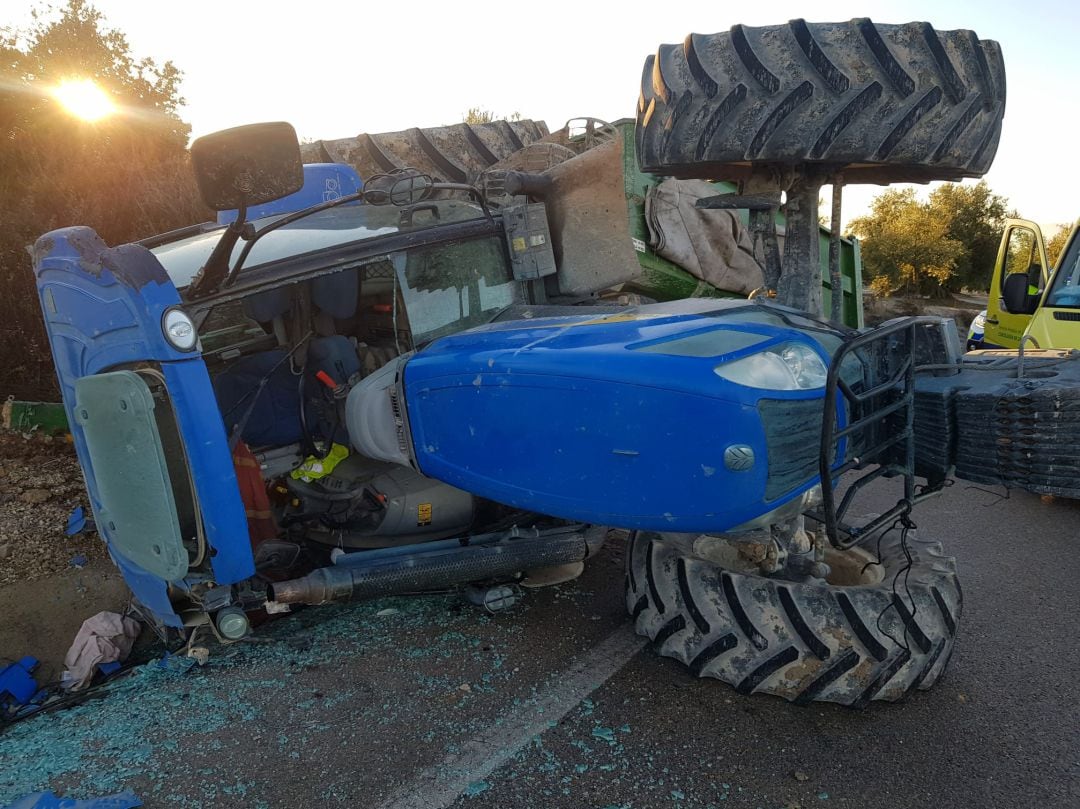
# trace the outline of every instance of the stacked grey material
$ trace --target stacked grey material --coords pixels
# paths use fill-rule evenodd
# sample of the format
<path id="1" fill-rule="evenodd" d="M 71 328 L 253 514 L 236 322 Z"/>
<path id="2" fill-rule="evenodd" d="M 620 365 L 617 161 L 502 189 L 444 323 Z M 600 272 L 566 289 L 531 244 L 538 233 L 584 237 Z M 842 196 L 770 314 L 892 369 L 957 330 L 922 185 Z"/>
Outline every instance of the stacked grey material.
<path id="1" fill-rule="evenodd" d="M 916 459 L 916 474 L 934 480 L 951 476 L 956 461 L 957 433 L 954 403 L 958 392 L 955 386 L 955 377 L 940 378 L 932 377 L 924 381 L 920 379 L 916 386 L 914 426 Z M 931 382 L 945 383 L 932 387 Z"/>
<path id="2" fill-rule="evenodd" d="M 956 477 L 979 483 L 1020 488 L 1035 492 L 1080 498 L 1080 351 L 1077 356 L 1065 355 L 1053 358 L 1026 357 L 1023 377 L 1018 377 L 1018 359 L 976 355 L 965 360 L 960 373 L 949 377 L 920 376 L 917 381 L 916 412 L 917 466 L 922 474 L 954 464 Z"/>

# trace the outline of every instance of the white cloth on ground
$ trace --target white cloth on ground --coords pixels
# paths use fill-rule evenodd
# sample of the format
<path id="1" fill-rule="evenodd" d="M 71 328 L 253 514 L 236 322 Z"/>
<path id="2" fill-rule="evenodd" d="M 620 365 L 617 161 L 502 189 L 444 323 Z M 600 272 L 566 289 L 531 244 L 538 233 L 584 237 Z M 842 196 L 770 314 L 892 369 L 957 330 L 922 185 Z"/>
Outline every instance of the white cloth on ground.
<path id="1" fill-rule="evenodd" d="M 140 631 L 140 626 L 137 621 L 113 612 L 103 611 L 85 620 L 65 657 L 65 671 L 62 678 L 63 688 L 70 690 L 80 690 L 89 684 L 99 663 L 121 662 L 127 658 Z"/>

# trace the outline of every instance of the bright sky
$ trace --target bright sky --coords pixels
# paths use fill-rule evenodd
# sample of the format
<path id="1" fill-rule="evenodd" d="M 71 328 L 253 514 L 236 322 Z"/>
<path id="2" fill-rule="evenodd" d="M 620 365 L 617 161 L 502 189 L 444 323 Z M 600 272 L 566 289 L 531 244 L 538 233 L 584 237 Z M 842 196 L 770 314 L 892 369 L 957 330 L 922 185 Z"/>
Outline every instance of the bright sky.
<path id="1" fill-rule="evenodd" d="M 289 120 L 303 138 L 324 139 L 457 122 L 471 106 L 543 120 L 554 130 L 571 117 L 589 115 L 608 120 L 634 116 L 643 59 L 661 43 L 680 43 L 689 32 L 710 33 L 728 29 L 732 24 L 767 25 L 802 17 L 813 22 L 868 16 L 877 22 L 928 20 L 938 29 L 967 28 L 1002 44 L 1008 79 L 1008 99 L 1002 140 L 987 182 L 1024 216 L 1050 227 L 1080 216 L 1070 190 L 1080 184 L 1080 161 L 1074 152 L 1078 115 L 1074 101 L 1080 66 L 1075 34 L 1080 28 L 1080 3 L 1063 0 L 935 0 L 861 0 L 731 2 L 680 0 L 611 3 L 558 0 L 504 0 L 500 2 L 409 0 L 271 2 L 186 0 L 181 6 L 145 0 L 93 0 L 110 25 L 126 33 L 135 55 L 173 61 L 184 72 L 182 113 L 196 136 L 225 127 L 265 120 Z M 880 186 L 846 186 L 844 221 L 863 213 Z M 0 13 L 0 25 L 26 26 L 29 14 Z"/>

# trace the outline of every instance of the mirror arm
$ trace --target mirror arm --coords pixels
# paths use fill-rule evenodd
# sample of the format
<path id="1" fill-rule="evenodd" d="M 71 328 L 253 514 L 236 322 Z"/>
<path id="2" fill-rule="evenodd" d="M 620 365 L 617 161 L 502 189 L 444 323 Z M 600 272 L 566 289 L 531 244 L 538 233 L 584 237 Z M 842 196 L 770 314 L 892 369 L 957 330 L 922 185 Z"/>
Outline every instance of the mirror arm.
<path id="1" fill-rule="evenodd" d="M 205 263 L 195 276 L 188 288 L 188 297 L 194 299 L 213 292 L 219 287 L 224 279 L 231 275 L 229 268 L 229 259 L 235 246 L 245 229 L 247 206 L 241 203 L 236 220 L 228 225 Z"/>

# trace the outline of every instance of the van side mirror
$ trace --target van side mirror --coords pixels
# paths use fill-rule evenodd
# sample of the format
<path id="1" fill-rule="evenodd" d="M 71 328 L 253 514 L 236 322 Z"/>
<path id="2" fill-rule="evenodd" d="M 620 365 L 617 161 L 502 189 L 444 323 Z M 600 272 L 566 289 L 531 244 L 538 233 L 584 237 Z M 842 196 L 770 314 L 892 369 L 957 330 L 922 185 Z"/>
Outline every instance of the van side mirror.
<path id="1" fill-rule="evenodd" d="M 209 208 L 216 211 L 239 209 L 274 201 L 300 190 L 304 181 L 302 161 L 295 129 L 285 121 L 247 125 L 224 130 L 198 138 L 192 143 L 190 151 L 197 184 L 202 199 Z"/>
<path id="2" fill-rule="evenodd" d="M 1001 300 L 1004 309 L 1008 312 L 1014 314 L 1032 314 L 1037 306 L 1037 297 L 1028 294 L 1028 286 L 1029 282 L 1027 273 L 1018 273 L 1008 274 L 1004 281 Z"/>

